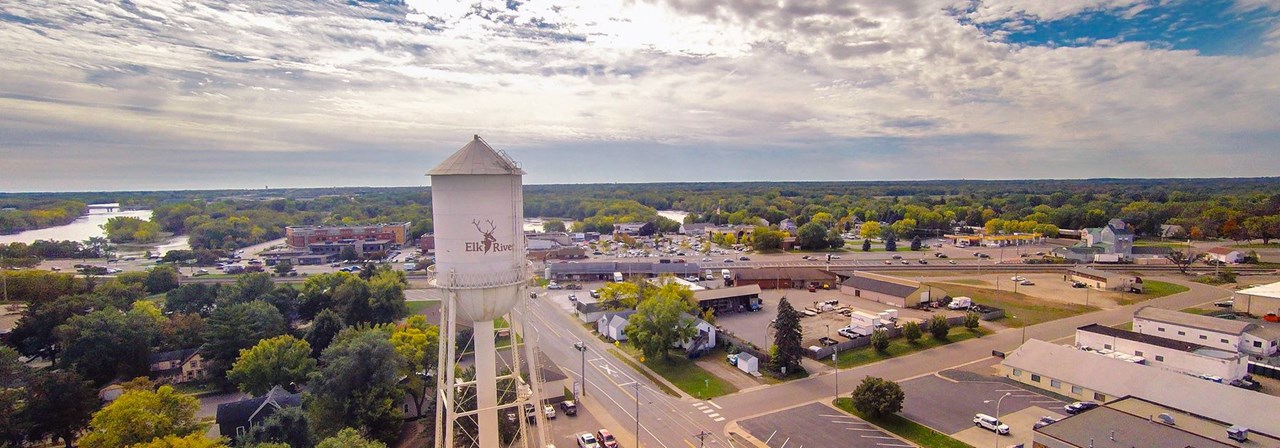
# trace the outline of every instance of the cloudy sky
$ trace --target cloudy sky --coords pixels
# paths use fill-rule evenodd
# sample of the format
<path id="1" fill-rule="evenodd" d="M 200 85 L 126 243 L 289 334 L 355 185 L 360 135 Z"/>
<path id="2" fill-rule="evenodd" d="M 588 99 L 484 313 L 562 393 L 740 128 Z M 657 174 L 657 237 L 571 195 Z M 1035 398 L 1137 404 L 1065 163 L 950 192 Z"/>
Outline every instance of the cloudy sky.
<path id="1" fill-rule="evenodd" d="M 1280 168 L 1280 0 L 806 0 L 590 0 L 586 1 L 288 0 L 238 2 L 139 0 L 0 0 L 0 191 L 98 190 L 426 185 L 425 172 L 478 133 L 526 167 L 526 183 L 693 181 L 1275 176 Z"/>

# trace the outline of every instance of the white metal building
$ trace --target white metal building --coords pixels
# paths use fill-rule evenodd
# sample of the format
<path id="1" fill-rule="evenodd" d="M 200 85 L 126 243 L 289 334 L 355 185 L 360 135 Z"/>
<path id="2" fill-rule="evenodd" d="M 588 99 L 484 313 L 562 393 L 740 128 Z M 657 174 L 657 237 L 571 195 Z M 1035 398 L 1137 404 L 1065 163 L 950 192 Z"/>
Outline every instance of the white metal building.
<path id="1" fill-rule="evenodd" d="M 1245 376 L 1248 372 L 1247 358 L 1238 352 L 1210 348 L 1198 344 L 1138 333 L 1095 324 L 1077 328 L 1076 337 L 1076 346 L 1082 349 L 1086 348 L 1104 354 L 1111 352 L 1121 353 L 1141 358 L 1145 364 L 1195 376 L 1208 375 L 1221 378 L 1228 382 Z"/>
<path id="2" fill-rule="evenodd" d="M 1280 343 L 1280 330 L 1261 326 L 1250 322 L 1187 313 L 1148 306 L 1144 306 L 1135 311 L 1133 322 L 1133 330 L 1139 333 L 1199 344 L 1206 347 L 1240 352 L 1248 355 L 1265 357 L 1275 354 Z"/>

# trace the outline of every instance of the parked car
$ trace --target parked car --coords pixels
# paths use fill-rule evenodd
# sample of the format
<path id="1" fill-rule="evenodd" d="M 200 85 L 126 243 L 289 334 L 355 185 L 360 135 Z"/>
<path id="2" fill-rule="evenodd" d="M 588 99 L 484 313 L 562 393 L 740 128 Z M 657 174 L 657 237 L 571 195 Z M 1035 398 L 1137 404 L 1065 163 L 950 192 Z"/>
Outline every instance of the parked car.
<path id="1" fill-rule="evenodd" d="M 1078 281 L 1073 281 L 1072 283 L 1072 287 L 1075 288 L 1084 288 L 1087 286 L 1083 283 Z"/>
<path id="2" fill-rule="evenodd" d="M 565 415 L 572 416 L 576 416 L 577 410 L 576 403 L 572 400 L 567 400 L 560 403 L 561 410 L 563 411 Z"/>
<path id="3" fill-rule="evenodd" d="M 572 302 L 576 302 L 577 300 L 577 298 L 575 294 L 569 294 L 568 299 Z"/>
<path id="4" fill-rule="evenodd" d="M 1018 282 L 1026 280 L 1026 278 L 1021 276 L 1015 276 L 1011 277 L 1012 282 L 1013 281 Z"/>
<path id="5" fill-rule="evenodd" d="M 923 265 L 928 264 L 927 260 L 923 259 L 919 259 L 918 262 L 918 263 Z"/>
<path id="6" fill-rule="evenodd" d="M 750 258 L 746 256 L 740 256 L 739 259 L 739 261 L 750 261 Z"/>
<path id="7" fill-rule="evenodd" d="M 1029 280 L 1023 280 L 1019 282 L 1020 285 L 1027 286 L 1031 286 L 1035 285 L 1035 283 Z"/>
<path id="8" fill-rule="evenodd" d="M 1073 415 L 1092 409 L 1099 407 L 1099 403 L 1091 401 L 1078 401 L 1064 406 L 1064 411 L 1069 414 Z"/>
<path id="9" fill-rule="evenodd" d="M 595 298 L 600 298 L 600 294 L 599 294 L 598 290 L 593 289 L 589 291 L 589 293 L 590 297 Z"/>
<path id="10" fill-rule="evenodd" d="M 1222 301 L 1218 301 L 1214 303 L 1215 306 L 1220 307 L 1229 308 L 1233 307 L 1234 303 L 1233 300 L 1224 300 Z"/>
<path id="11" fill-rule="evenodd" d="M 547 285 L 547 289 L 552 290 L 556 290 L 563 289 L 563 287 L 554 281 L 552 281 Z"/>
<path id="12" fill-rule="evenodd" d="M 995 418 L 985 414 L 976 414 L 973 420 L 975 426 L 981 427 L 992 431 L 1002 435 L 1007 435 L 1010 431 L 1009 426 L 1001 422 Z"/>
<path id="13" fill-rule="evenodd" d="M 728 354 L 726 358 L 727 362 L 732 365 L 736 367 L 738 360 L 738 355 L 736 354 Z"/>
<path id="14" fill-rule="evenodd" d="M 588 433 L 584 433 L 579 435 L 577 439 L 577 444 L 579 448 L 601 448 L 594 434 Z"/>
<path id="15" fill-rule="evenodd" d="M 597 441 L 605 448 L 619 448 L 619 443 L 609 431 L 605 429 L 602 429 L 597 432 Z"/>
<path id="16" fill-rule="evenodd" d="M 1247 375 L 1244 377 L 1239 379 L 1233 380 L 1229 383 L 1232 386 L 1250 390 L 1257 390 L 1261 389 L 1261 384 L 1253 380 L 1251 376 Z"/>
<path id="17" fill-rule="evenodd" d="M 531 403 L 524 403 L 524 411 L 526 419 L 529 423 L 535 423 L 537 415 L 535 406 Z"/>
<path id="18" fill-rule="evenodd" d="M 545 405 L 543 409 L 544 414 L 547 419 L 556 419 L 556 412 L 555 408 L 551 405 Z"/>
<path id="19" fill-rule="evenodd" d="M 1050 416 L 1043 416 L 1033 425 L 1033 429 L 1038 429 L 1049 425 L 1058 421 L 1059 420 L 1055 418 Z"/>

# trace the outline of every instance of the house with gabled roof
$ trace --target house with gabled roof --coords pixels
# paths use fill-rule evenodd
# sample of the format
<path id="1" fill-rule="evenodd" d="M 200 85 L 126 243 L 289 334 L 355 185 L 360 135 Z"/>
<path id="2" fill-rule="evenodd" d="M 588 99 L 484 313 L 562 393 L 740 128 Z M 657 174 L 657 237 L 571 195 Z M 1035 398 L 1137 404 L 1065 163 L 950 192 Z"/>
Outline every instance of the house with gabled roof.
<path id="1" fill-rule="evenodd" d="M 189 349 L 150 354 L 148 361 L 151 378 L 158 381 L 176 384 L 207 379 L 206 363 L 200 354 L 198 348 Z"/>
<path id="2" fill-rule="evenodd" d="M 246 399 L 234 402 L 219 404 L 216 411 L 216 422 L 219 428 L 220 435 L 235 440 L 247 433 L 253 426 L 260 424 L 269 417 L 284 408 L 300 406 L 302 402 L 302 394 L 290 393 L 279 386 L 275 386 L 263 396 Z"/>

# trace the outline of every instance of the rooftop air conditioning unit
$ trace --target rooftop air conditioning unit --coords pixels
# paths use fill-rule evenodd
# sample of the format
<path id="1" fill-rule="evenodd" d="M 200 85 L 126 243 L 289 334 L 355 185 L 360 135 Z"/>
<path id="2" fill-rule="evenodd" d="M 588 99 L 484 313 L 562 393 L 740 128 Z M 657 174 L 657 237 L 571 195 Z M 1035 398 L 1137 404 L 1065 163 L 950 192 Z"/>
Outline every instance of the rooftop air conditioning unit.
<path id="1" fill-rule="evenodd" d="M 1175 421 L 1172 415 L 1165 413 L 1161 413 L 1156 416 L 1163 423 L 1169 425 L 1175 425 Z"/>

